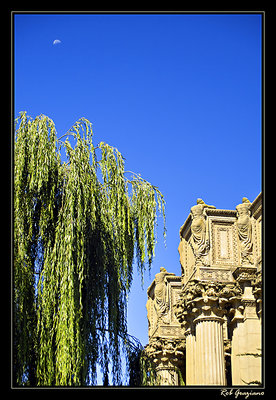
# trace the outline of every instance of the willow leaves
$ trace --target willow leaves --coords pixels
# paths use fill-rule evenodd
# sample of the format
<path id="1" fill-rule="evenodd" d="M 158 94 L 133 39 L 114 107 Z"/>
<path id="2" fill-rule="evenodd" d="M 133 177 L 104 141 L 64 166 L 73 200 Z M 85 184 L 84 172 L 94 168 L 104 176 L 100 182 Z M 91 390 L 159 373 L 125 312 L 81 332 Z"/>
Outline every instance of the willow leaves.
<path id="1" fill-rule="evenodd" d="M 121 352 L 127 352 L 127 334 L 126 317 L 127 295 L 131 285 L 133 262 L 136 255 L 141 274 L 152 263 L 156 241 L 157 212 L 162 213 L 165 222 L 164 199 L 160 191 L 138 175 L 124 171 L 124 158 L 118 150 L 103 142 L 94 147 L 91 122 L 83 118 L 76 122 L 66 134 L 58 139 L 53 121 L 44 115 L 31 119 L 24 111 L 16 121 L 16 132 L 14 150 L 14 341 L 14 374 L 17 385 L 58 385 L 72 386 L 95 384 L 97 362 L 107 380 L 110 361 L 112 366 L 113 384 L 121 384 Z M 62 163 L 61 151 L 66 153 L 66 161 Z M 73 136 L 74 146 L 68 139 Z"/>

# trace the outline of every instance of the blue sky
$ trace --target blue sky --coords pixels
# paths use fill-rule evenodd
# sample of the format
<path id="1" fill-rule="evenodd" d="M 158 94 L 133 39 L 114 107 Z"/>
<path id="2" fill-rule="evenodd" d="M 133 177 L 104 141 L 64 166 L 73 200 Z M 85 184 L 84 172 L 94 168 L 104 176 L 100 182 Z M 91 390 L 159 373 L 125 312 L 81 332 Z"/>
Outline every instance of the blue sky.
<path id="1" fill-rule="evenodd" d="M 156 255 L 150 276 L 146 274 L 143 290 L 136 272 L 130 296 L 128 321 L 129 333 L 139 338 L 143 345 L 147 344 L 146 290 L 161 266 L 177 275 L 181 273 L 177 248 L 179 243 L 179 228 L 184 222 L 198 197 L 218 208 L 234 209 L 245 195 L 252 201 L 261 192 L 262 92 L 262 14 L 104 14 L 16 14 L 14 22 L 14 107 L 15 117 L 24 110 L 33 117 L 42 113 L 53 119 L 59 136 L 65 133 L 78 118 L 85 117 L 93 123 L 95 144 L 104 141 L 118 148 L 126 159 L 126 169 L 140 174 L 161 190 L 166 200 L 167 230 L 167 247 L 163 243 L 161 217 Z"/>

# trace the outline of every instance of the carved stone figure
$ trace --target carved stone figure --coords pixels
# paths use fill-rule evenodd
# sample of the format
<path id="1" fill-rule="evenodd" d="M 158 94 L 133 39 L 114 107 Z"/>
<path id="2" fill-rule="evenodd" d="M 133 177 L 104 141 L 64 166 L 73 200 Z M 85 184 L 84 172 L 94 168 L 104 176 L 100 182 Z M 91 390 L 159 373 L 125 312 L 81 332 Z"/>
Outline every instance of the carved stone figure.
<path id="1" fill-rule="evenodd" d="M 161 267 L 160 272 L 155 275 L 155 279 L 154 300 L 154 305 L 159 319 L 163 320 L 163 322 L 166 322 L 164 318 L 164 317 L 168 312 L 168 305 L 169 307 L 168 301 L 167 286 L 165 281 L 165 277 L 168 275 L 176 275 L 173 273 L 168 273 L 165 268 Z"/>
<path id="2" fill-rule="evenodd" d="M 191 219 L 192 217 L 191 231 L 192 235 L 191 236 L 190 244 L 193 250 L 194 255 L 196 260 L 196 264 L 201 264 L 206 265 L 202 257 L 207 255 L 210 248 L 208 230 L 206 224 L 206 217 L 204 214 L 204 208 L 217 208 L 214 206 L 208 205 L 201 199 L 197 199 L 197 204 L 191 208 Z"/>
<path id="3" fill-rule="evenodd" d="M 251 203 L 245 196 L 242 200 L 242 204 L 236 205 L 237 217 L 237 224 L 238 234 L 240 242 L 241 254 L 241 260 L 242 264 L 252 264 L 253 262 L 252 255 L 253 251 L 252 234 L 252 226 L 250 216 L 250 209 Z"/>
<path id="4" fill-rule="evenodd" d="M 149 332 L 151 328 L 151 323 L 150 308 L 150 304 L 152 301 L 151 297 L 149 296 L 148 295 L 148 299 L 146 303 L 147 314 L 148 324 L 148 328 Z"/>

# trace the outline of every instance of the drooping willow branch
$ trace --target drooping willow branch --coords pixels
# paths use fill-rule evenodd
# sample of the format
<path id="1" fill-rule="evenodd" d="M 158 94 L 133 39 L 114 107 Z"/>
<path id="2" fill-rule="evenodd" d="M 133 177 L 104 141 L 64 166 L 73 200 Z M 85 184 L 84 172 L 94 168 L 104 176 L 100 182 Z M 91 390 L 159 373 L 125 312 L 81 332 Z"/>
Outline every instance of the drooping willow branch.
<path id="1" fill-rule="evenodd" d="M 23 112 L 16 121 L 14 152 L 14 380 L 18 385 L 69 386 L 96 384 L 96 365 L 100 364 L 104 376 L 107 381 L 110 364 L 112 369 L 113 384 L 121 384 L 121 353 L 129 353 L 126 319 L 127 296 L 132 282 L 133 263 L 135 256 L 142 278 L 144 270 L 150 267 L 153 260 L 156 241 L 157 213 L 161 213 L 165 221 L 165 203 L 162 192 L 138 175 L 124 169 L 124 159 L 118 150 L 103 142 L 94 147 L 92 125 L 85 117 L 78 120 L 65 134 L 58 138 L 53 121 L 44 114 L 32 119 Z M 66 153 L 66 160 L 62 162 L 61 149 Z M 74 136 L 73 146 L 67 136 Z"/>

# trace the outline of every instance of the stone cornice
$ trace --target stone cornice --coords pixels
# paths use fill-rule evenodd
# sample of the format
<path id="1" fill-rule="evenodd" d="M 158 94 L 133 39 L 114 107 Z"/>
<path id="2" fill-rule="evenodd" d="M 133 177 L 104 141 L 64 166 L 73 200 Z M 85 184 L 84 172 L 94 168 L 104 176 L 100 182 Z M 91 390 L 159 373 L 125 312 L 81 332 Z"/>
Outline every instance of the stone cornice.
<path id="1" fill-rule="evenodd" d="M 255 217 L 261 212 L 262 208 L 262 191 L 254 200 L 252 203 L 250 207 L 251 215 Z"/>
<path id="2" fill-rule="evenodd" d="M 191 218 L 191 214 L 189 214 L 186 220 L 182 226 L 180 228 L 179 235 L 180 233 L 180 238 L 184 237 L 186 232 L 188 229 L 190 225 L 192 220 Z"/>
<path id="3" fill-rule="evenodd" d="M 206 208 L 205 211 L 206 215 L 209 216 L 223 216 L 232 217 L 236 217 L 236 210 L 220 209 L 212 209 Z"/>
<path id="4" fill-rule="evenodd" d="M 168 281 L 179 281 L 179 282 L 181 281 L 181 277 L 180 276 L 172 275 L 167 275 L 165 279 Z"/>

